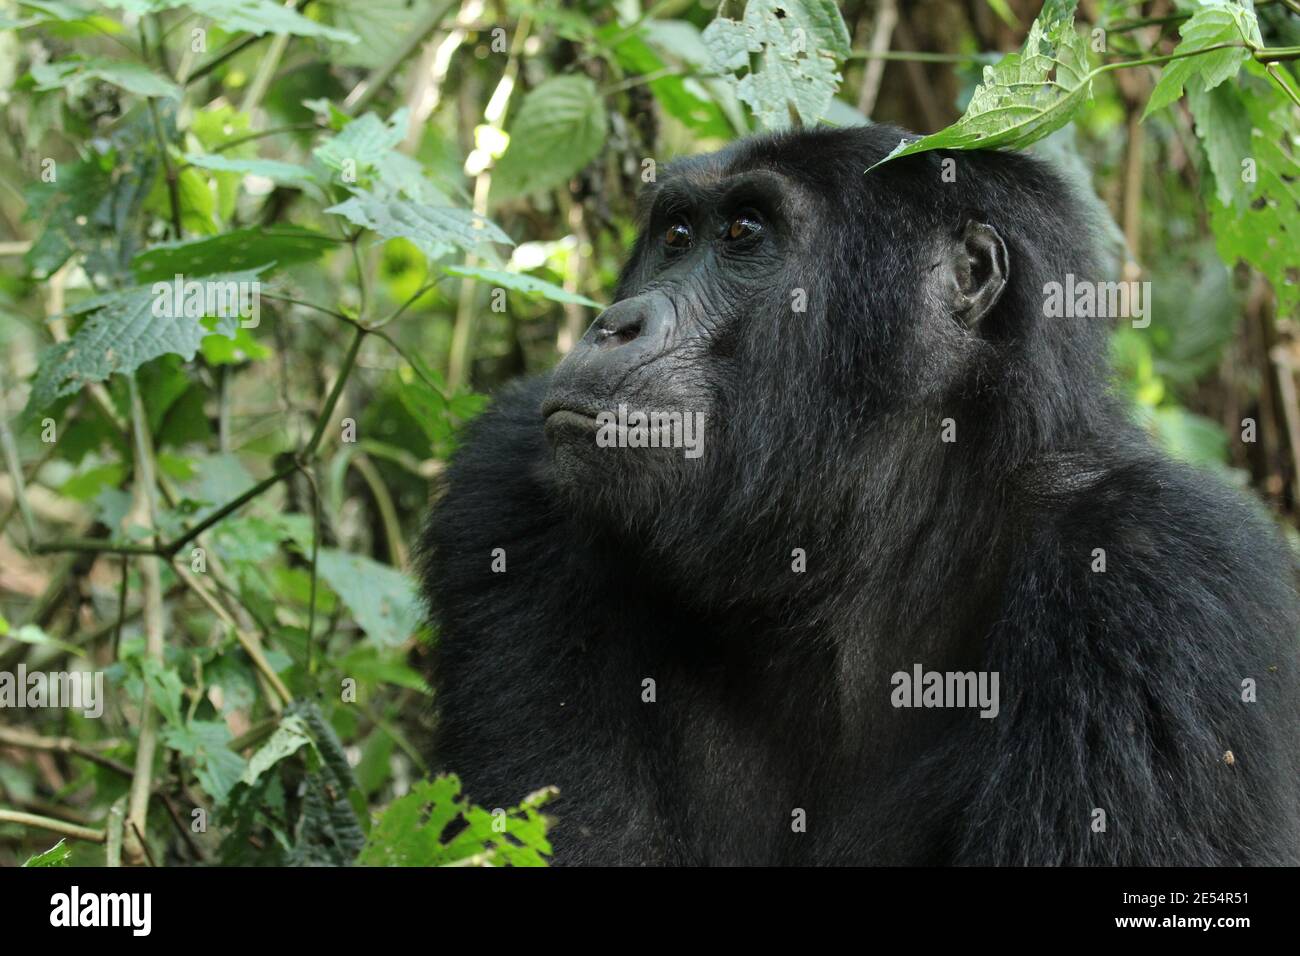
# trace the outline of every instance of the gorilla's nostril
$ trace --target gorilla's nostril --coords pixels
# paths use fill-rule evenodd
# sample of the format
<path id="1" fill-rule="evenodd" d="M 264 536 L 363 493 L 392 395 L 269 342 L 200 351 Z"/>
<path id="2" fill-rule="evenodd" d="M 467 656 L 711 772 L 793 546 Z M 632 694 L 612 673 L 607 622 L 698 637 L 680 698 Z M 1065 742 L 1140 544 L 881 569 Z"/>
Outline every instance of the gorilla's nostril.
<path id="1" fill-rule="evenodd" d="M 639 316 L 598 330 L 596 345 L 602 348 L 613 348 L 635 340 L 641 333 L 643 326 L 643 321 Z"/>

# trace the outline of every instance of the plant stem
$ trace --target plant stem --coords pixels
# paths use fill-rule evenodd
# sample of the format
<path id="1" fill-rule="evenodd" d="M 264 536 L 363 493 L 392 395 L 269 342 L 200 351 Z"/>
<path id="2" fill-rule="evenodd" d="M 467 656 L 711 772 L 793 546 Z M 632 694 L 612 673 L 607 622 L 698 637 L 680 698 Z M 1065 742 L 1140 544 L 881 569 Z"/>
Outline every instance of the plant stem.
<path id="1" fill-rule="evenodd" d="M 52 818 L 23 812 L 0 809 L 0 823 L 11 823 L 43 829 L 60 834 L 66 837 L 94 843 L 105 843 L 105 832 L 77 825 Z"/>

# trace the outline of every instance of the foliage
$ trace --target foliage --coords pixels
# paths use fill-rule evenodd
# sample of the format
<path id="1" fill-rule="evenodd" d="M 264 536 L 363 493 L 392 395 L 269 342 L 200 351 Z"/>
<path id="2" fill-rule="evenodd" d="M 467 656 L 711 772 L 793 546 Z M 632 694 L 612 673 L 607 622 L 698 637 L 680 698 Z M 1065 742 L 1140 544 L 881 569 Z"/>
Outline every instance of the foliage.
<path id="1" fill-rule="evenodd" d="M 1152 282 L 1151 325 L 1119 325 L 1111 340 L 1117 387 L 1134 400 L 1141 424 L 1175 453 L 1253 486 L 1294 519 L 1300 416 L 1286 390 L 1296 348 L 1300 19 L 1287 4 L 1189 0 L 1147 25 L 1145 4 L 1110 0 L 1086 23 L 1070 0 L 992 3 L 994 30 L 965 19 L 964 4 L 939 0 L 939 25 L 898 5 L 919 50 L 892 48 L 884 71 L 866 70 L 874 4 L 809 0 L 610 5 L 513 0 L 499 7 L 420 0 L 296 0 L 0 0 L 0 114 L 6 129 L 0 205 L 0 443 L 6 479 L 0 487 L 0 671 L 81 669 L 104 676 L 104 714 L 30 709 L 0 728 L 0 810 L 67 809 L 43 824 L 68 837 L 52 848 L 40 829 L 0 819 L 0 863 L 486 864 L 538 865 L 548 857 L 544 790 L 507 809 L 474 807 L 454 777 L 432 775 L 430 653 L 436 642 L 408 573 L 428 493 L 488 392 L 515 376 L 546 368 L 607 301 L 636 224 L 636 193 L 672 155 L 711 150 L 752 129 L 870 120 L 935 123 L 889 158 L 936 150 L 1032 147 L 1089 196 L 1118 269 Z M 154 798 L 132 803 L 133 780 Z"/>

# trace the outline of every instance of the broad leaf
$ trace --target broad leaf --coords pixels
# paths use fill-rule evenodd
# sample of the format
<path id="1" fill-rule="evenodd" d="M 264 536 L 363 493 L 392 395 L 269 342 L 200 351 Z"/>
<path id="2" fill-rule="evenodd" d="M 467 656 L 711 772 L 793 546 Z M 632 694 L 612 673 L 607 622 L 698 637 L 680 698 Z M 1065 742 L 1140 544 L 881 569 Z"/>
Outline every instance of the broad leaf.
<path id="1" fill-rule="evenodd" d="M 320 549 L 317 564 L 318 573 L 349 609 L 358 624 L 370 638 L 381 645 L 394 646 L 401 644 L 421 627 L 424 617 L 420 601 L 409 578 L 397 570 L 368 558 L 333 549 Z"/>
<path id="2" fill-rule="evenodd" d="M 1090 97 L 1092 75 L 1088 65 L 1086 42 L 1073 28 L 1074 0 L 1048 0 L 1020 52 L 1008 55 L 995 65 L 984 68 L 983 81 L 974 93 L 965 114 L 951 127 L 909 142 L 905 140 L 877 165 L 904 156 L 937 149 L 1023 148 L 1069 123 Z"/>
<path id="3" fill-rule="evenodd" d="M 168 281 L 178 274 L 189 278 L 209 275 L 220 271 L 255 269 L 262 273 L 297 262 L 312 261 L 339 245 L 338 240 L 324 234 L 290 225 L 279 225 L 270 228 L 250 227 L 206 238 L 157 244 L 137 254 L 132 262 L 132 270 L 140 282 Z"/>
<path id="4" fill-rule="evenodd" d="M 1244 44 L 1262 45 L 1257 19 L 1253 10 L 1235 3 L 1219 2 L 1199 8 L 1180 28 L 1181 41 L 1173 52 L 1183 58 L 1171 60 L 1164 68 L 1159 81 L 1152 92 L 1143 115 L 1143 119 L 1180 98 L 1186 84 L 1194 78 L 1199 78 L 1205 91 L 1212 90 L 1224 81 L 1236 75 L 1252 54 L 1242 46 L 1210 49 L 1225 44 Z"/>
<path id="5" fill-rule="evenodd" d="M 69 312 L 69 316 L 90 315 L 70 339 L 50 347 L 42 354 L 25 414 L 35 414 L 62 396 L 73 394 L 89 383 L 104 381 L 114 373 L 131 374 L 142 364 L 161 355 L 174 353 L 191 360 L 204 337 L 211 334 L 233 335 L 239 321 L 232 308 L 219 310 L 232 313 L 217 316 L 213 328 L 203 323 L 207 310 L 196 316 L 184 308 L 178 315 L 167 293 L 152 286 L 138 286 L 89 299 Z M 234 284 L 256 282 L 261 269 L 205 277 L 202 286 L 220 292 L 230 306 L 230 292 L 242 287 Z M 238 296 L 233 296 L 233 305 L 238 306 Z"/>
<path id="6" fill-rule="evenodd" d="M 86 91 L 92 81 L 101 80 L 143 97 L 163 97 L 179 100 L 182 92 L 178 86 L 139 63 L 101 58 L 81 59 L 34 65 L 31 71 L 37 90 L 50 90 L 63 89 L 73 95 L 79 95 Z"/>
<path id="7" fill-rule="evenodd" d="M 510 126 L 510 143 L 494 170 L 492 196 L 494 201 L 561 185 L 582 169 L 599 154 L 605 141 L 607 120 L 604 105 L 595 84 L 584 75 L 564 75 L 546 80 L 525 97 Z"/>
<path id="8" fill-rule="evenodd" d="M 457 249 L 473 251 L 486 242 L 514 244 L 495 224 L 469 210 L 450 206 L 428 206 L 403 198 L 385 198 L 363 191 L 324 211 L 342 216 L 358 226 L 372 230 L 387 239 L 402 238 L 412 242 L 431 259 L 438 259 Z"/>

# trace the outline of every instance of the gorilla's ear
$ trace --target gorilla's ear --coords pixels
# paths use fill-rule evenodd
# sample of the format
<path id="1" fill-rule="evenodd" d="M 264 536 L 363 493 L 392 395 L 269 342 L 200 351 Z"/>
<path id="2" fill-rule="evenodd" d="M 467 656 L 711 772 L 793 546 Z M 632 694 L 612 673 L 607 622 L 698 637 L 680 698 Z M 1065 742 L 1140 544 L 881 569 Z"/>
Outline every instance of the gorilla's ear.
<path id="1" fill-rule="evenodd" d="M 969 327 L 974 327 L 996 304 L 1006 285 L 1009 273 L 1008 254 L 1002 239 L 992 225 L 972 220 L 967 222 L 960 236 L 954 237 L 948 245 L 945 275 L 945 290 L 952 313 Z"/>

